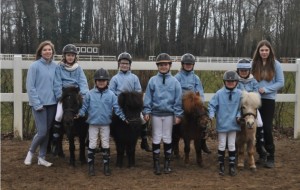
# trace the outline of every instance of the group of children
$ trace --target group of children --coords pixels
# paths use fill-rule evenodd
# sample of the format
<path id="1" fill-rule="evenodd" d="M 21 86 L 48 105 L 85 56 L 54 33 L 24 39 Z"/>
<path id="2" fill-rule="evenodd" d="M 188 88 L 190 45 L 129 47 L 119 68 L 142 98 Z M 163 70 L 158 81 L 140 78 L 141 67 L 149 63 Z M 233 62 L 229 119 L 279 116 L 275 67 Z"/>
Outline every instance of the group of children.
<path id="1" fill-rule="evenodd" d="M 54 126 L 54 141 L 60 139 L 60 133 L 62 114 L 62 106 L 59 100 L 62 94 L 62 88 L 70 86 L 74 86 L 79 88 L 83 99 L 83 105 L 78 114 L 79 118 L 88 114 L 89 132 L 88 158 L 89 170 L 89 175 L 95 175 L 94 165 L 95 151 L 99 133 L 101 142 L 103 157 L 104 174 L 108 176 L 112 174 L 109 167 L 110 153 L 109 142 L 111 117 L 113 112 L 123 120 L 127 121 L 117 102 L 117 97 L 121 92 L 128 91 L 142 92 L 141 84 L 137 76 L 131 72 L 130 68 L 132 63 L 132 58 L 130 54 L 126 52 L 122 53 L 118 56 L 118 64 L 119 72 L 111 78 L 107 70 L 101 68 L 95 72 L 94 77 L 95 87 L 88 91 L 87 80 L 83 71 L 77 62 L 77 57 L 78 53 L 74 45 L 68 43 L 63 50 L 63 57 L 62 61 L 56 68 L 54 82 L 54 94 L 58 103 Z M 143 115 L 142 119 L 144 124 L 151 119 L 152 127 L 152 147 L 154 172 L 157 176 L 161 174 L 160 163 L 160 145 L 163 140 L 164 159 L 164 165 L 163 172 L 167 174 L 171 172 L 170 164 L 172 151 L 172 131 L 173 125 L 180 124 L 183 113 L 181 98 L 183 94 L 188 91 L 199 92 L 204 102 L 204 92 L 203 87 L 199 78 L 194 72 L 195 57 L 191 54 L 184 54 L 181 61 L 182 69 L 173 77 L 170 71 L 173 62 L 171 58 L 167 53 L 162 53 L 157 56 L 156 63 L 159 72 L 149 80 L 145 93 Z M 218 158 L 220 167 L 219 174 L 224 176 L 224 161 L 226 144 L 228 144 L 229 158 L 229 174 L 233 176 L 236 175 L 235 162 L 235 144 L 236 132 L 240 130 L 238 122 L 241 116 L 240 109 L 241 90 L 254 91 L 258 91 L 258 83 L 250 73 L 251 63 L 244 59 L 239 61 L 237 67 L 237 71 L 226 71 L 223 77 L 224 87 L 217 91 L 211 100 L 208 105 L 210 119 L 216 118 L 218 137 Z M 142 142 L 141 147 L 147 151 L 151 151 L 147 141 L 145 129 L 142 135 Z M 24 163 L 30 165 L 34 151 L 32 148 L 28 153 Z M 257 144 L 259 150 L 263 151 L 263 136 L 261 135 Z M 53 164 L 46 161 L 43 156 L 39 163 L 48 167 Z M 210 152 L 203 138 L 202 149 L 208 153 Z M 258 130 L 261 134 L 263 130 Z"/>

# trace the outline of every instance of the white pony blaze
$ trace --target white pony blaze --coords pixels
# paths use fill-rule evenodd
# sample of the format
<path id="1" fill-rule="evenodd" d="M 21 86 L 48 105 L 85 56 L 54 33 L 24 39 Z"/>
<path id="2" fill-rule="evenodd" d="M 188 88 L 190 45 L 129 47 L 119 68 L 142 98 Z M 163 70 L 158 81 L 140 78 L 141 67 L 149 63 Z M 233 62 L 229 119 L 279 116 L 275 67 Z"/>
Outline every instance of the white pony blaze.
<path id="1" fill-rule="evenodd" d="M 245 158 L 244 154 L 245 152 L 245 145 L 247 150 L 248 156 L 248 162 L 249 166 L 252 171 L 256 171 L 256 167 L 254 158 L 255 146 L 256 138 L 255 140 L 257 124 L 256 118 L 257 116 L 257 109 L 260 107 L 261 103 L 261 99 L 259 94 L 255 92 L 251 92 L 243 91 L 242 94 L 241 109 L 243 122 L 241 122 L 241 131 L 237 133 L 237 139 L 236 144 L 237 142 L 238 160 L 238 167 L 240 168 L 244 168 L 244 164 Z"/>

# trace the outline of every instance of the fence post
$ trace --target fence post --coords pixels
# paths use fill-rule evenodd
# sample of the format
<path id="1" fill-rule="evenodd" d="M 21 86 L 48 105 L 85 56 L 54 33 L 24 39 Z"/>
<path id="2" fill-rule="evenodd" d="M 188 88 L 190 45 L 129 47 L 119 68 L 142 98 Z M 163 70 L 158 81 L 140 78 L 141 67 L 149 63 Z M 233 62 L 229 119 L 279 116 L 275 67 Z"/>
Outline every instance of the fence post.
<path id="1" fill-rule="evenodd" d="M 17 138 L 23 139 L 23 114 L 22 95 L 22 68 L 21 63 L 22 65 L 22 56 L 20 55 L 14 55 L 13 68 L 13 81 L 14 87 L 13 85 L 14 91 L 14 96 L 13 100 L 14 104 L 14 137 Z"/>
<path id="2" fill-rule="evenodd" d="M 294 138 L 297 139 L 299 137 L 300 133 L 300 120 L 299 116 L 300 112 L 300 85 L 298 84 L 300 80 L 300 59 L 297 59 L 296 61 L 297 69 L 295 78 L 295 90 L 296 98 L 295 107 L 295 111 L 294 118 L 295 116 L 294 123 Z"/>

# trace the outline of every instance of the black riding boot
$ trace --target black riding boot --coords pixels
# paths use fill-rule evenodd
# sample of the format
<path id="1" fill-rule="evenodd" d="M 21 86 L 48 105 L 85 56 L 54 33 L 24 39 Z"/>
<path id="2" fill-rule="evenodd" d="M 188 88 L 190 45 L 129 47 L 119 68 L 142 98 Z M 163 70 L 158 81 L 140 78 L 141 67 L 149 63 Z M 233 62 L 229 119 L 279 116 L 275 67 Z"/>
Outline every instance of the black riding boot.
<path id="1" fill-rule="evenodd" d="M 265 148 L 264 136 L 263 127 L 259 127 L 257 128 L 256 137 L 256 150 L 259 156 L 259 160 L 255 163 L 263 165 L 266 163 L 268 153 L 267 152 Z"/>
<path id="2" fill-rule="evenodd" d="M 94 165 L 95 153 L 95 149 L 92 149 L 88 148 L 88 165 L 89 169 L 88 174 L 91 176 L 95 176 Z"/>
<path id="3" fill-rule="evenodd" d="M 108 148 L 103 149 L 105 148 L 101 149 L 103 150 L 103 158 L 104 174 L 106 176 L 110 176 L 111 174 L 110 167 L 109 169 L 110 157 L 110 149 Z"/>
<path id="4" fill-rule="evenodd" d="M 165 157 L 164 164 L 164 172 L 165 174 L 169 174 L 172 170 L 171 170 L 170 166 L 172 151 L 172 145 L 171 143 L 169 144 L 164 143 L 164 153 Z"/>
<path id="5" fill-rule="evenodd" d="M 222 175 L 223 177 L 225 170 L 224 161 L 225 155 L 225 151 L 222 151 L 218 150 L 218 154 L 219 168 L 219 175 Z"/>
<path id="6" fill-rule="evenodd" d="M 141 137 L 141 149 L 142 149 L 148 152 L 151 152 L 151 149 L 147 141 L 147 123 L 143 125 L 142 124 Z"/>
<path id="7" fill-rule="evenodd" d="M 267 146 L 266 147 L 267 151 L 269 154 L 267 155 L 267 159 L 265 164 L 264 167 L 269 168 L 274 168 L 275 164 L 274 165 L 274 160 L 275 146 L 273 145 L 269 145 Z"/>
<path id="8" fill-rule="evenodd" d="M 159 175 L 161 174 L 160 167 L 160 163 L 159 158 L 160 160 L 159 156 L 160 158 L 160 144 L 152 144 L 153 152 L 153 160 L 154 174 Z"/>
<path id="9" fill-rule="evenodd" d="M 236 169 L 236 162 L 235 164 L 236 160 L 236 151 L 229 151 L 229 173 L 231 176 L 235 176 L 237 174 Z"/>

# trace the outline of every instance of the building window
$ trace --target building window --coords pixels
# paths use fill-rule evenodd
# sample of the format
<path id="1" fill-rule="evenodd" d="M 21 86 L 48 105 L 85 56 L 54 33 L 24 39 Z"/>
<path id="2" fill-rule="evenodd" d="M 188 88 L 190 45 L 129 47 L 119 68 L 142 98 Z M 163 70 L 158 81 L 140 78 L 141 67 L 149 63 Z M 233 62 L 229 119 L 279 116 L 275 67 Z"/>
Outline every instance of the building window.
<path id="1" fill-rule="evenodd" d="M 81 51 L 79 52 L 86 53 L 86 47 L 81 47 Z"/>
<path id="2" fill-rule="evenodd" d="M 92 47 L 87 47 L 87 53 L 92 53 Z"/>
<path id="3" fill-rule="evenodd" d="M 93 48 L 93 53 L 98 53 L 98 48 L 96 47 Z"/>
<path id="4" fill-rule="evenodd" d="M 80 52 L 80 47 L 76 47 L 76 48 L 78 52 L 79 54 Z"/>

